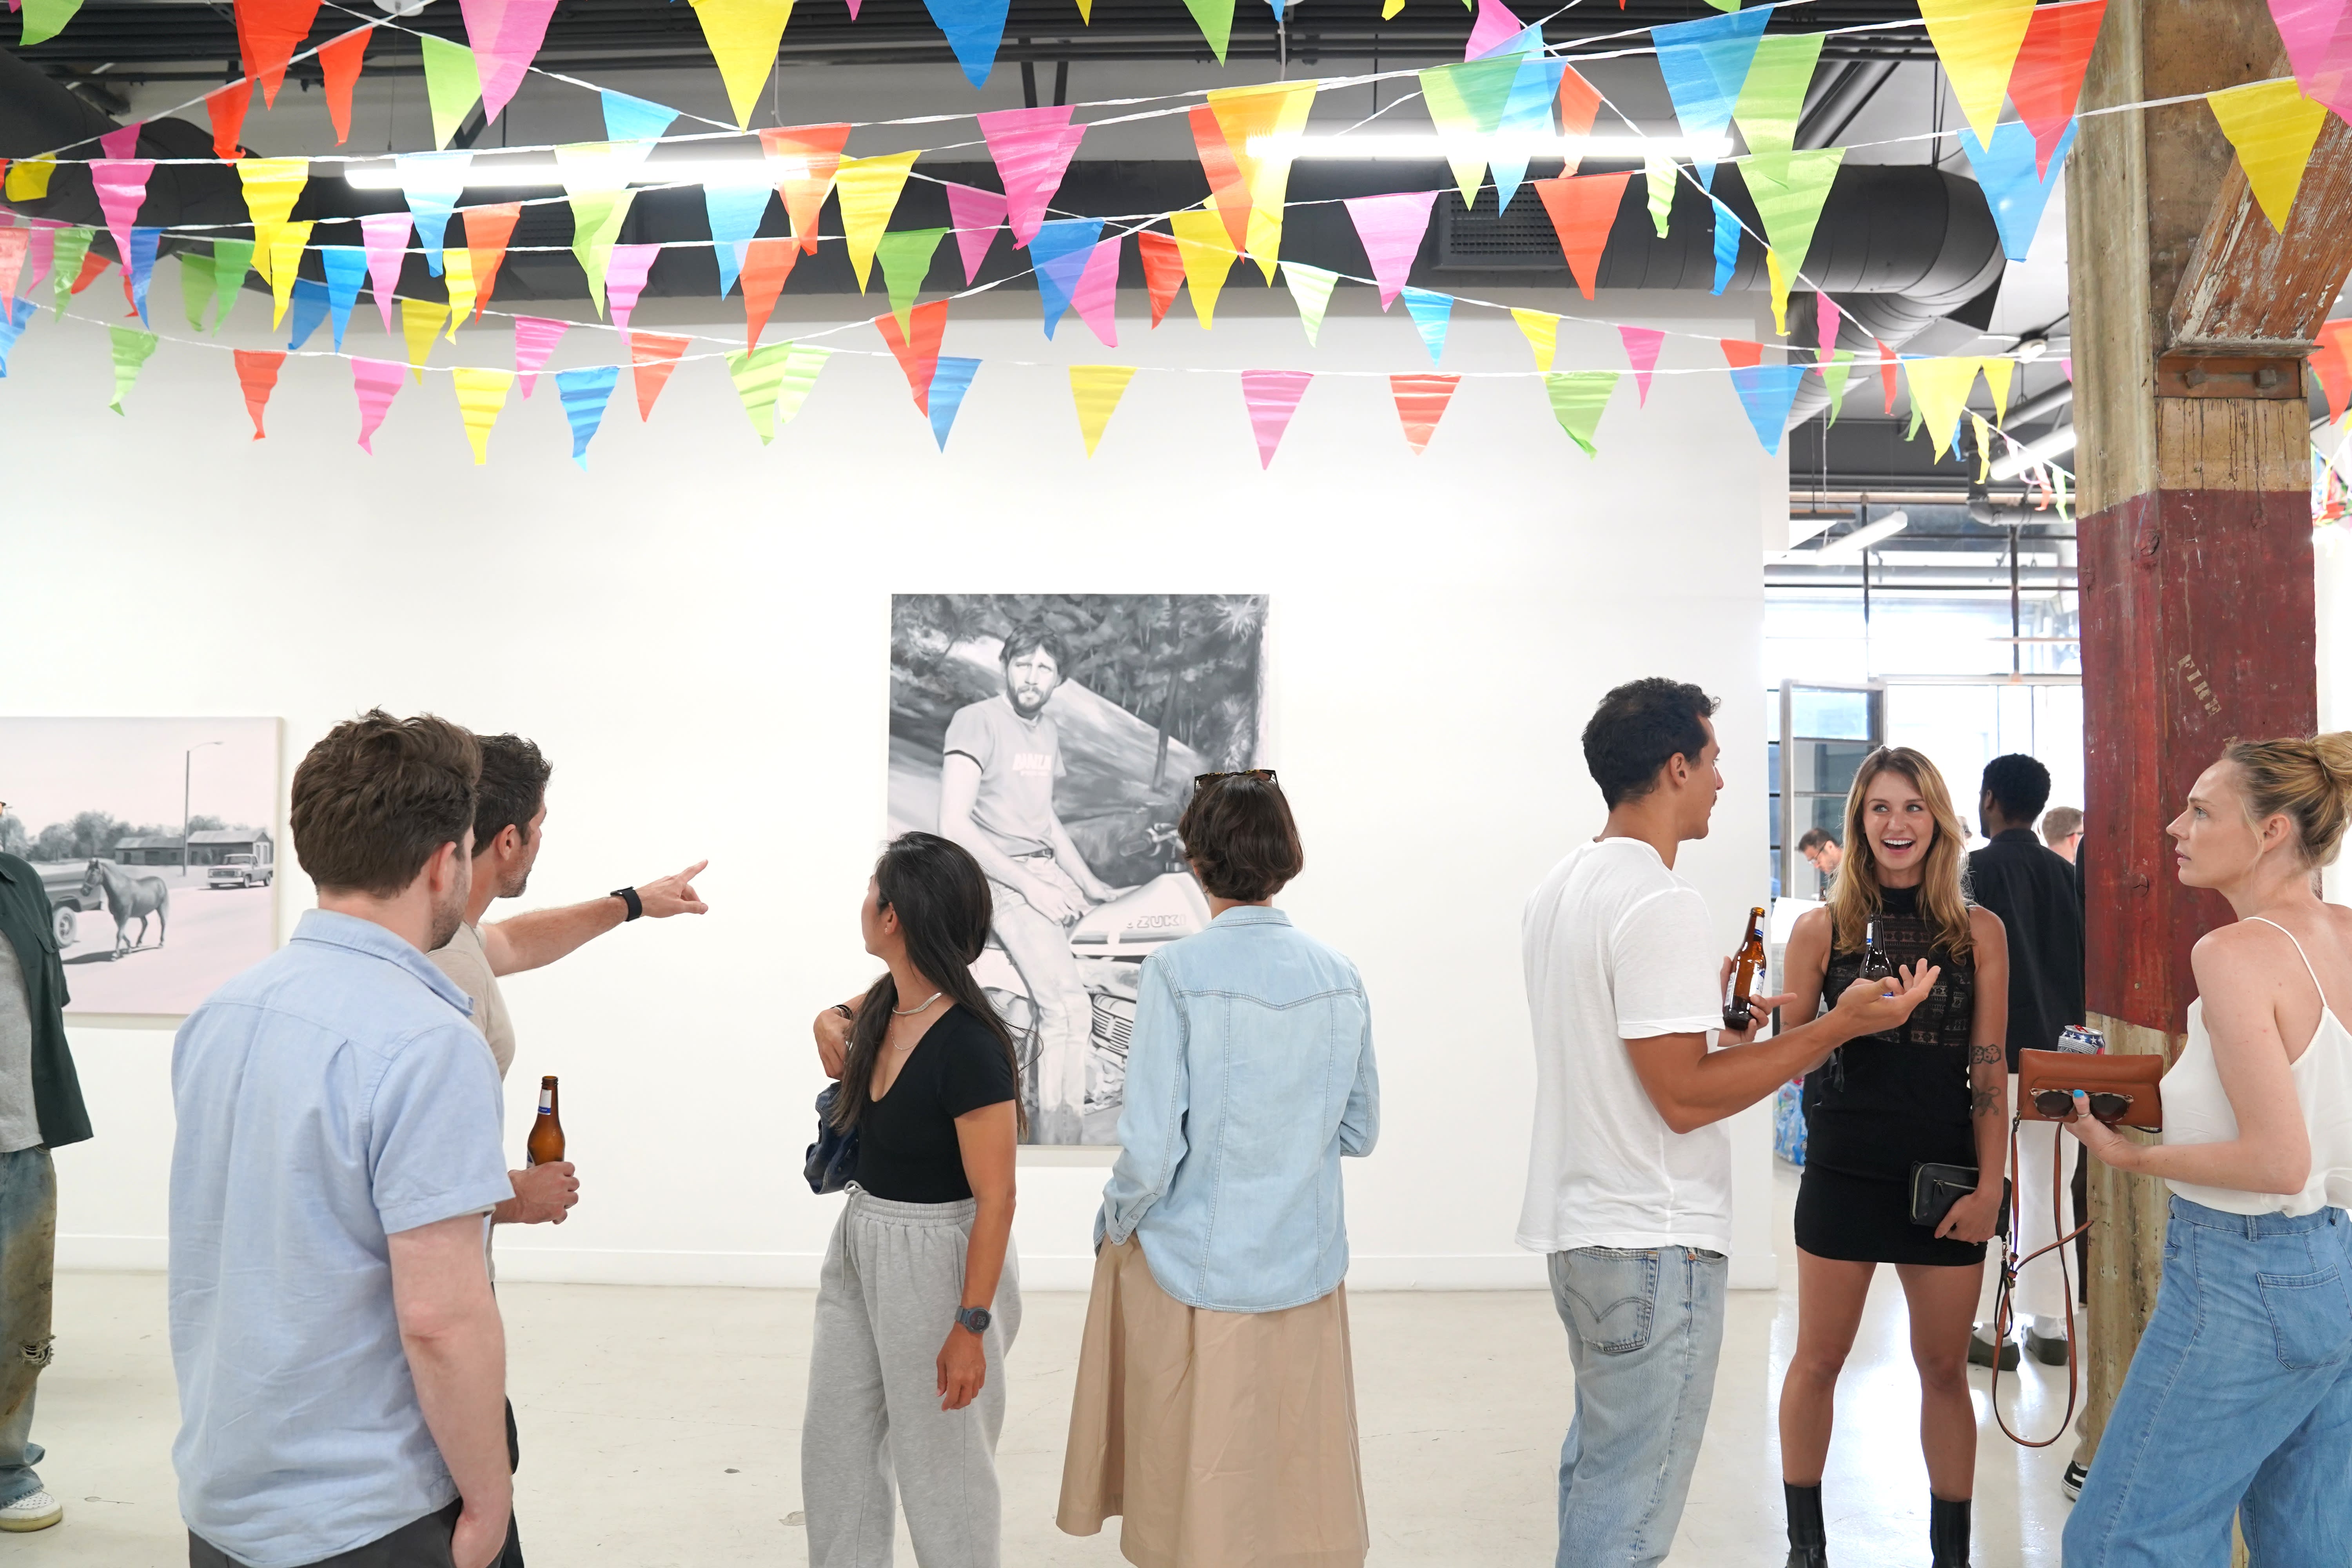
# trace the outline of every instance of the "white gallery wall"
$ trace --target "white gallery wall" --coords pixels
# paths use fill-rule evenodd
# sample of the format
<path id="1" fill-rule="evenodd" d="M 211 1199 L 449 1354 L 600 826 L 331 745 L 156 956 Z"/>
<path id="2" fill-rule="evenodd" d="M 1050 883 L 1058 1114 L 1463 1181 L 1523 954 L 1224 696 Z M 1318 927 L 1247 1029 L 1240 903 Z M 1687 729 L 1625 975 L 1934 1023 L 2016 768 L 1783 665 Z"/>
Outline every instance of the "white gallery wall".
<path id="1" fill-rule="evenodd" d="M 1514 1248 L 1533 1080 L 1517 946 L 1524 895 L 1602 816 L 1578 734 L 1598 695 L 1623 679 L 1665 672 L 1722 693 L 1727 789 L 1713 837 L 1685 851 L 1729 948 L 1765 866 L 1759 532 L 1785 510 L 1786 465 L 1759 450 L 1706 335 L 1758 336 L 1759 299 L 1605 295 L 1594 312 L 1701 335 L 1670 339 L 1645 410 L 1621 384 L 1590 460 L 1560 434 L 1531 379 L 1527 346 L 1507 316 L 1460 310 L 1444 369 L 1471 373 L 1425 457 L 1402 442 L 1384 374 L 1427 365 L 1409 321 L 1347 288 L 1311 351 L 1285 297 L 1236 279 L 1205 336 L 1183 304 L 1152 334 L 1139 294 L 1122 297 L 1121 347 L 1100 349 L 1074 317 L 1046 342 L 1028 293 L 957 304 L 946 347 L 986 359 L 943 458 L 870 328 L 851 328 L 798 419 L 761 449 L 716 360 L 685 362 L 645 425 L 625 378 L 583 473 L 573 468 L 552 384 L 507 406 L 486 468 L 473 467 L 446 374 L 404 387 L 369 456 L 359 449 L 348 366 L 329 357 L 291 359 L 255 443 L 224 347 L 271 345 L 250 293 L 216 349 L 164 342 L 118 418 L 102 330 L 43 319 L 18 343 L 0 394 L 12 475 L 0 521 L 9 713 L 282 716 L 287 772 L 328 725 L 373 703 L 531 735 L 556 763 L 544 855 L 522 907 L 588 897 L 708 858 L 709 917 L 635 924 L 507 987 L 521 1043 L 509 1086 L 510 1153 L 518 1164 L 538 1074 L 557 1072 L 583 1201 L 565 1226 L 500 1232 L 507 1277 L 647 1283 L 811 1284 L 839 1200 L 812 1196 L 798 1173 L 820 1079 L 806 1021 L 871 979 L 855 916 L 884 822 L 889 595 L 896 591 L 1265 592 L 1272 595 L 1273 756 L 1303 824 L 1309 867 L 1283 904 L 1361 965 L 1374 1005 L 1386 1122 L 1377 1154 L 1347 1171 L 1358 1288 L 1534 1286 L 1541 1262 Z M 166 1027 L 79 1026 L 71 1033 L 98 1138 L 58 1157 L 65 1265 L 160 1268 L 172 1124 Z M 1261 473 L 1234 378 L 1140 373 L 1091 462 L 1081 447 L 1062 364 L 1088 362 L 1318 371 L 1270 472 Z M 1101 1158 L 1054 1151 L 1023 1165 L 1017 1238 L 1031 1287 L 1082 1286 Z M 1769 1127 L 1760 1108 L 1742 1121 L 1738 1283 L 1770 1284 Z M 640 322 L 740 341 L 736 309 L 660 302 Z M 882 307 L 789 293 L 771 340 Z M 1613 330 L 1564 323 L 1561 369 L 1622 365 Z M 469 325 L 435 363 L 505 363 L 506 331 Z M 553 366 L 610 361 L 609 335 L 575 331 Z M 278 897 L 281 931 L 310 902 L 289 853 Z M 350 348 L 399 359 L 363 302 Z M 184 337 L 168 260 L 155 283 L 166 340 Z M 112 315 L 110 275 L 77 309 Z M 1558 310 L 1575 301 L 1549 289 L 1510 300 Z"/>

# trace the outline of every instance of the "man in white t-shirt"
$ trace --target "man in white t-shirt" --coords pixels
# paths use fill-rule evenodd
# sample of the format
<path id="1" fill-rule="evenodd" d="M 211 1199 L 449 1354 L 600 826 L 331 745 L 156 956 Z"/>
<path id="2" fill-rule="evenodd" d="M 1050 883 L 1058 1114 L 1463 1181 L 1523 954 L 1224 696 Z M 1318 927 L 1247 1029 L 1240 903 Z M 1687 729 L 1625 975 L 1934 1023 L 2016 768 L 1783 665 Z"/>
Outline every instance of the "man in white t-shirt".
<path id="1" fill-rule="evenodd" d="M 1721 1121 L 1822 1062 L 1841 1043 L 1898 1025 L 1927 994 L 1936 972 L 1853 984 L 1823 1016 L 1763 1042 L 1722 1027 L 1722 989 L 1728 968 L 1701 896 L 1673 870 L 1679 843 L 1704 837 L 1722 784 L 1711 717 L 1717 703 L 1696 687 L 1654 677 L 1619 687 L 1605 697 L 1582 735 L 1587 762 L 1610 809 L 1602 835 L 1560 861 L 1529 899 L 1523 919 L 1523 953 L 1538 1066 L 1532 1155 L 1517 1242 L 1547 1255 L 1557 1308 L 1569 1330 L 1577 1402 L 1559 1464 L 1559 1568 L 1641 1568 L 1664 1562 L 1676 1530 L 1708 1413 L 1722 1332 L 1731 1207 L 1730 1145 Z M 1753 997 L 1759 1021 L 1782 999 Z"/>

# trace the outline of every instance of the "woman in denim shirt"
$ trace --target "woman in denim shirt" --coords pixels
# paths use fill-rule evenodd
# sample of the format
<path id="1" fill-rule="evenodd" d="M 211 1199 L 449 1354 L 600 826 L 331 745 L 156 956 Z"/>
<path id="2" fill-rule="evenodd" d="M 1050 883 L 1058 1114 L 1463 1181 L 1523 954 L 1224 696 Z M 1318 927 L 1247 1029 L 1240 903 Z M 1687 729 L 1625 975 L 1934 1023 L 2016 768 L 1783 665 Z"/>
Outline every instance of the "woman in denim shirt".
<path id="1" fill-rule="evenodd" d="M 1367 1000 L 1353 964 L 1296 930 L 1269 900 L 1304 865 L 1288 805 L 1270 771 L 1202 776 L 1178 827 L 1213 914 L 1210 929 L 1154 953 L 1143 969 L 1119 1130 L 1121 1149 L 1097 1225 L 1098 1256 L 1077 1381 L 1057 1523 L 1067 1533 L 1096 1534 L 1108 1516 L 1122 1513 L 1121 1552 L 1139 1568 L 1359 1568 L 1368 1552 L 1344 1289 L 1348 1258 L 1339 1160 L 1370 1152 L 1378 1134 L 1378 1093 Z"/>

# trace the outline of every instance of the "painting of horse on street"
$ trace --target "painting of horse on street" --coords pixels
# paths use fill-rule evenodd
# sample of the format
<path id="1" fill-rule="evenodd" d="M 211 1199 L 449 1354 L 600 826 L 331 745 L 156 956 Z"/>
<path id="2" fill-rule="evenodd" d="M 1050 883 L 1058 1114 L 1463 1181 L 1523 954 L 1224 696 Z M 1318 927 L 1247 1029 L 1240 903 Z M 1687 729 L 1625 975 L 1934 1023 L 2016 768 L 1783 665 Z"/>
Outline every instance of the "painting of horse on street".
<path id="1" fill-rule="evenodd" d="M 229 977 L 266 957 L 277 946 L 276 876 L 279 833 L 281 725 L 278 719 L 0 718 L 0 852 L 27 860 L 44 886 L 70 996 L 68 1012 L 82 1015 L 185 1015 Z"/>

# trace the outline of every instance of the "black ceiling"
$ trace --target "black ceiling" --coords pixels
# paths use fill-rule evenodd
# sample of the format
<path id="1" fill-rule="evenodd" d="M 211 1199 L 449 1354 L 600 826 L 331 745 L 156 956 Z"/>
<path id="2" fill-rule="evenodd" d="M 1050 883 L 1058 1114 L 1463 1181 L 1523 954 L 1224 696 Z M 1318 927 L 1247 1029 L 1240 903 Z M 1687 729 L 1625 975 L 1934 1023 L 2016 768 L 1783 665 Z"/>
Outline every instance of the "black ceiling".
<path id="1" fill-rule="evenodd" d="M 184 0 L 89 0 L 60 36 L 18 54 L 63 79 L 217 81 L 235 78 L 237 50 L 231 5 Z M 1391 21 L 1379 18 L 1379 0 L 1297 0 L 1282 30 L 1264 0 L 1236 0 L 1229 58 L 1286 58 L 1292 67 L 1311 68 L 1325 61 L 1417 63 L 1457 56 L 1469 32 L 1472 16 L 1448 0 L 1416 0 Z M 1013 0 L 1000 60 L 1041 62 L 1212 58 L 1182 0 L 1096 0 L 1091 26 L 1082 23 L 1073 0 Z M 688 0 L 562 0 L 535 63 L 543 68 L 602 73 L 708 63 L 710 58 Z M 800 0 L 784 37 L 781 56 L 787 63 L 850 64 L 950 61 L 953 57 L 920 0 L 866 0 L 853 21 L 843 0 Z M 1910 25 L 1831 38 L 1823 50 L 1828 58 L 1931 58 L 1915 0 L 1815 0 L 1775 15 L 1771 31 L 1818 31 L 1903 20 Z M 1584 0 L 1545 24 L 1553 44 L 1580 41 L 1717 14 L 1696 0 Z M 368 71 L 419 71 L 416 41 L 387 28 L 369 48 Z M 458 5 L 441 0 L 404 25 L 463 41 Z M 359 24 L 357 16 L 322 5 L 310 43 L 316 45 Z M 316 80 L 316 68 L 306 62 L 291 74 Z M 382 14 L 364 2 L 357 7 L 370 18 Z"/>

